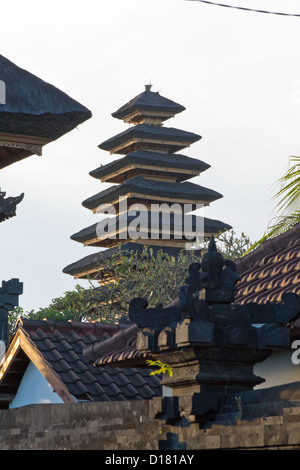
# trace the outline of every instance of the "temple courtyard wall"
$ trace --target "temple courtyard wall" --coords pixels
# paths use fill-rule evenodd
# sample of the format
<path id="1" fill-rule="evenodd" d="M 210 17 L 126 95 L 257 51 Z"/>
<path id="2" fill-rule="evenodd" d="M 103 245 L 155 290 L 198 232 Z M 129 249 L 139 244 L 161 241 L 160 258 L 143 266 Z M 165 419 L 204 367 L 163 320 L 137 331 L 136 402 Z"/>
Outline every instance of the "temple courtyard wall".
<path id="1" fill-rule="evenodd" d="M 251 405 L 251 415 L 248 408 L 238 407 L 235 413 L 226 413 L 201 429 L 197 422 L 186 426 L 170 425 L 156 417 L 162 408 L 162 397 L 147 401 L 101 402 L 83 402 L 72 404 L 35 404 L 14 409 L 0 410 L 0 450 L 129 450 L 139 450 L 182 449 L 189 450 L 222 449 L 300 449 L 300 416 L 299 385 L 285 392 L 280 400 L 273 394 L 273 399 L 266 404 L 263 400 Z"/>

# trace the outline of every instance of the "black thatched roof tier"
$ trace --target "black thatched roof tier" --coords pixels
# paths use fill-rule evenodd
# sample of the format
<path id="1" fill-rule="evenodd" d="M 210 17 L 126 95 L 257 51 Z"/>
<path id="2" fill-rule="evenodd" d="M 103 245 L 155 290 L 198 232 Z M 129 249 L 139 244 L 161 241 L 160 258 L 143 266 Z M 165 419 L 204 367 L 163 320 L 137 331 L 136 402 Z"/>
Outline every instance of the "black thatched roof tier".
<path id="1" fill-rule="evenodd" d="M 105 280 L 106 274 L 108 280 L 109 278 L 108 272 L 101 275 L 101 269 L 107 260 L 111 259 L 113 256 L 118 254 L 120 250 L 119 245 L 87 256 L 78 261 L 67 266 L 63 269 L 63 273 L 71 275 L 77 278 L 87 278 L 88 275 L 97 275 L 100 280 L 102 275 Z M 161 250 L 170 256 L 178 257 L 183 250 L 183 248 L 171 247 L 151 246 L 153 252 L 153 256 L 157 256 L 158 252 Z M 123 254 L 128 255 L 132 252 L 142 254 L 144 250 L 144 245 L 132 242 L 122 244 L 121 249 Z M 195 250 L 196 256 L 200 256 L 200 250 Z"/>
<path id="2" fill-rule="evenodd" d="M 87 208 L 95 212 L 100 205 L 105 204 L 117 205 L 119 202 L 119 198 L 127 197 L 129 204 L 138 202 L 149 207 L 150 204 L 169 203 L 175 203 L 180 204 L 189 203 L 194 205 L 198 204 L 209 205 L 209 203 L 223 197 L 220 193 L 205 187 L 189 182 L 178 183 L 154 181 L 141 177 L 134 177 L 125 182 L 120 185 L 113 186 L 83 201 L 82 205 Z"/>
<path id="3" fill-rule="evenodd" d="M 91 117 L 91 112 L 86 108 L 63 92 L 58 89 L 19 67 L 4 57 L 0 55 L 0 79 L 5 85 L 5 104 L 0 104 L 0 133 L 23 135 L 41 137 L 50 140 L 54 140 L 70 131 L 83 122 Z"/>
<path id="4" fill-rule="evenodd" d="M 194 133 L 174 128 L 168 127 L 145 124 L 138 124 L 115 136 L 105 141 L 99 145 L 100 149 L 119 154 L 127 154 L 132 151 L 139 150 L 138 146 L 142 145 L 143 149 L 151 149 L 156 148 L 157 150 L 166 151 L 169 153 L 177 152 L 201 139 L 201 136 Z"/>
<path id="5" fill-rule="evenodd" d="M 150 176 L 163 179 L 167 177 L 173 178 L 175 181 L 180 182 L 195 176 L 208 169 L 210 165 L 202 161 L 179 154 L 170 154 L 158 152 L 154 152 L 143 150 L 138 150 L 129 154 L 124 157 L 117 160 L 101 166 L 89 173 L 91 176 L 104 182 L 121 183 L 134 176 L 141 176 L 145 173 Z"/>
<path id="6" fill-rule="evenodd" d="M 201 237 L 209 238 L 213 235 L 216 236 L 223 232 L 232 228 L 231 226 L 220 221 L 190 214 L 191 219 L 186 221 L 186 227 L 184 227 L 184 218 L 183 214 L 176 214 L 172 213 L 169 215 L 158 213 L 156 218 L 147 212 L 142 219 L 138 216 L 131 216 L 124 214 L 115 218 L 106 218 L 101 221 L 81 230 L 70 237 L 73 240 L 91 246 L 95 246 L 104 247 L 112 243 L 116 244 L 125 238 L 129 239 L 128 228 L 133 221 L 140 222 L 139 226 L 140 230 L 139 237 L 145 239 L 143 233 L 149 238 L 159 236 L 159 239 L 179 239 L 177 234 L 182 234 L 182 240 L 189 242 Z M 163 238 L 162 233 L 168 236 Z"/>
<path id="7" fill-rule="evenodd" d="M 162 96 L 157 92 L 152 92 L 150 84 L 145 86 L 145 91 L 135 97 L 112 114 L 113 118 L 121 119 L 127 122 L 134 121 L 138 121 L 140 116 L 157 116 L 161 117 L 161 120 L 165 120 L 185 110 L 185 107 L 169 99 Z"/>

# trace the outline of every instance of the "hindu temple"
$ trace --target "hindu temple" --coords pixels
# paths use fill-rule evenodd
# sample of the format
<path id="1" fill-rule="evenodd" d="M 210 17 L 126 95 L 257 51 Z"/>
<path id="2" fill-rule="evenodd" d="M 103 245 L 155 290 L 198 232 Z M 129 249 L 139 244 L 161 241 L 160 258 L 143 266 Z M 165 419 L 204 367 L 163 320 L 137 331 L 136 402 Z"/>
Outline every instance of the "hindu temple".
<path id="1" fill-rule="evenodd" d="M 97 247 L 101 250 L 67 266 L 63 271 L 77 278 L 83 279 L 90 277 L 103 282 L 105 278 L 100 266 L 118 251 L 120 246 L 122 250 L 142 252 L 144 246 L 151 246 L 154 256 L 159 249 L 176 257 L 180 251 L 195 243 L 201 237 L 208 238 L 231 228 L 227 223 L 193 214 L 197 208 L 205 206 L 223 197 L 219 192 L 188 181 L 207 170 L 211 166 L 200 160 L 179 153 L 201 139 L 200 135 L 165 125 L 165 122 L 185 110 L 183 106 L 151 90 L 152 85 L 146 85 L 144 91 L 113 113 L 113 117 L 122 121 L 129 126 L 126 130 L 101 143 L 98 147 L 113 156 L 121 154 L 121 158 L 114 160 L 91 171 L 90 175 L 103 183 L 113 183 L 109 187 L 83 201 L 82 205 L 96 214 L 104 214 L 106 209 L 109 216 L 72 235 L 71 239 L 89 247 Z M 130 232 L 133 227 L 137 230 Z"/>

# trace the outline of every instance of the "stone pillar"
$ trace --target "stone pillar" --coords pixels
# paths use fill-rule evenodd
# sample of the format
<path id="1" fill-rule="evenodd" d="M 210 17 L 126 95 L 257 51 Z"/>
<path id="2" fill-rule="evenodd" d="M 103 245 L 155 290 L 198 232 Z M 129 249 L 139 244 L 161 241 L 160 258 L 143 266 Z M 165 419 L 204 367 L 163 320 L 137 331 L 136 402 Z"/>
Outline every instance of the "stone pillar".
<path id="1" fill-rule="evenodd" d="M 7 347 L 8 340 L 8 312 L 13 310 L 18 304 L 18 298 L 23 292 L 23 283 L 19 283 L 19 279 L 15 279 L 15 278 L 8 281 L 3 281 L 0 290 L 0 341 L 4 342 Z"/>

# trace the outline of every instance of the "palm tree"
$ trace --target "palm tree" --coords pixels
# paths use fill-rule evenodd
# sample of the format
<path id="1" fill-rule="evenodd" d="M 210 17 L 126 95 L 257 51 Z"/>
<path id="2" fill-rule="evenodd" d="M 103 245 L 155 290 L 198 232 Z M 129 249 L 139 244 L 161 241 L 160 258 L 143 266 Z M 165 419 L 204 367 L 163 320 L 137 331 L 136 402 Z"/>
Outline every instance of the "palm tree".
<path id="1" fill-rule="evenodd" d="M 300 222 L 300 156 L 291 156 L 289 160 L 290 166 L 286 172 L 277 182 L 278 190 L 275 194 L 272 199 L 279 199 L 276 205 L 279 214 L 269 222 L 267 229 L 260 240 L 259 240 L 248 249 L 244 255 L 257 248 L 266 240 L 270 238 L 273 238 L 291 229 L 296 223 Z"/>

